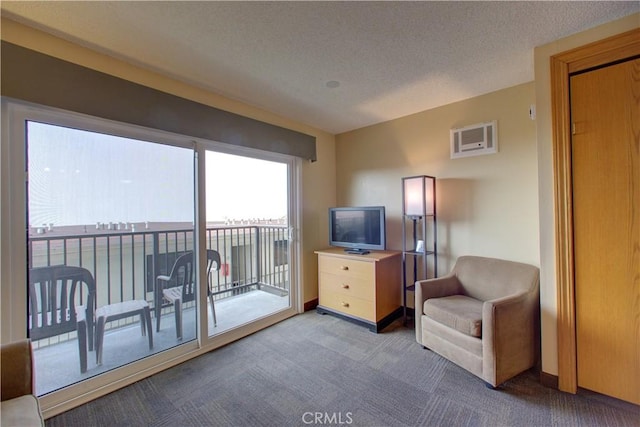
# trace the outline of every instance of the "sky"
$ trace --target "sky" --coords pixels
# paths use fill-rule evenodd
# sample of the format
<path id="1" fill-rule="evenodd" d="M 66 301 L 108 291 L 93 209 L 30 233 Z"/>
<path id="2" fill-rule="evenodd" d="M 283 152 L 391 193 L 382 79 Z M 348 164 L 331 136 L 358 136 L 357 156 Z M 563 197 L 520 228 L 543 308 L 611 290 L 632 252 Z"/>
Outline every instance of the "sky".
<path id="1" fill-rule="evenodd" d="M 249 158 L 217 152 L 207 151 L 205 158 L 206 162 L 207 199 L 206 204 L 208 221 L 230 218 L 254 218 L 277 219 L 287 215 L 287 165 L 275 162 Z"/>
<path id="2" fill-rule="evenodd" d="M 28 121 L 28 125 L 29 225 L 34 226 L 52 224 L 60 226 L 126 222 L 192 222 L 194 217 L 194 158 L 192 149 L 171 146 Z M 224 221 L 228 219 L 275 218 L 287 216 L 287 164 L 254 159 L 222 153 L 206 152 L 207 221 Z"/>

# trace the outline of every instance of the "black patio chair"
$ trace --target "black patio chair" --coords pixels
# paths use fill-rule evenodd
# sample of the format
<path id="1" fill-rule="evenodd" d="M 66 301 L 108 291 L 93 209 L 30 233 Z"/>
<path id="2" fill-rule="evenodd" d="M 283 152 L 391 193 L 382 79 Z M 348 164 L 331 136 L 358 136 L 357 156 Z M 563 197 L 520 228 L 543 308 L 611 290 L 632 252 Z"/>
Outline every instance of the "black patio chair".
<path id="1" fill-rule="evenodd" d="M 34 341 L 57 336 L 66 333 L 77 331 L 81 374 L 87 371 L 87 346 L 93 351 L 94 339 L 94 320 L 96 289 L 94 278 L 90 272 L 84 268 L 64 265 L 33 268 L 29 270 L 29 287 L 28 291 L 29 305 L 29 338 Z"/>
<path id="2" fill-rule="evenodd" d="M 156 303 L 161 303 L 163 298 L 170 302 L 174 305 L 177 338 L 182 340 L 182 304 L 195 300 L 195 271 L 193 259 L 193 252 L 191 251 L 178 257 L 175 262 L 169 275 L 161 275 L 157 277 L 155 293 L 156 297 Z M 207 264 L 206 268 L 208 280 L 211 271 L 215 263 L 215 270 L 219 270 L 221 265 L 221 259 L 219 253 L 214 250 L 207 250 Z M 209 284 L 207 285 L 208 295 L 214 322 L 214 327 L 217 323 L 213 294 Z M 160 310 L 156 310 L 157 331 L 160 331 Z"/>

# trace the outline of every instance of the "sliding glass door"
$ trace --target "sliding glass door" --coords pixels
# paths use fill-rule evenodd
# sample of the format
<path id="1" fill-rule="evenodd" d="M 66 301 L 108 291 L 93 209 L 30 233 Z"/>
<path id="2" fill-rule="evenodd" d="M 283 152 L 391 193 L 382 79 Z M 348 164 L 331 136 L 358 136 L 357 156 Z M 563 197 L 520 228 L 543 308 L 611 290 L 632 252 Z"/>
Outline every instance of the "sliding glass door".
<path id="1" fill-rule="evenodd" d="M 206 185 L 206 243 L 208 251 L 215 251 L 220 261 L 219 267 L 214 266 L 208 275 L 209 320 L 208 325 L 209 337 L 291 307 L 291 275 L 289 250 L 290 222 L 289 183 L 291 175 L 290 165 L 285 159 L 267 158 L 259 158 L 208 150 L 205 155 Z"/>
<path id="2" fill-rule="evenodd" d="M 195 174 L 193 149 L 168 145 L 45 123 L 26 121 L 28 188 L 28 332 L 34 347 L 37 394 L 42 395 L 196 338 L 194 302 L 176 288 L 190 271 L 178 271 L 175 266 L 181 255 L 194 253 L 194 182 Z M 174 289 L 182 300 L 180 305 L 171 305 L 167 297 Z M 181 325 L 173 321 L 177 310 L 182 311 Z M 175 330 L 181 326 L 181 336 Z"/>
<path id="3" fill-rule="evenodd" d="M 294 232 L 299 214 L 296 199 L 300 160 L 287 156 L 243 149 L 51 109 L 3 100 L 2 175 L 2 276 L 3 308 L 3 332 L 13 339 L 30 337 L 34 348 L 36 391 L 44 410 L 78 404 L 264 328 L 297 312 L 297 244 Z"/>

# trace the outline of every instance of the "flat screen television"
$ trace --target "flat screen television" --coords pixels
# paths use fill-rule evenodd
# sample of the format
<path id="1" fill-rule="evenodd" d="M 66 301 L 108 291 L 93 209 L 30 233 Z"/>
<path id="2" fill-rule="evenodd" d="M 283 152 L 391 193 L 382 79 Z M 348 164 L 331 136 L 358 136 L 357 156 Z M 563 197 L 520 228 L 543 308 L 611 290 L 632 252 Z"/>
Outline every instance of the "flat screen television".
<path id="1" fill-rule="evenodd" d="M 346 252 L 355 253 L 369 253 L 370 250 L 386 250 L 386 235 L 385 208 L 382 206 L 369 206 L 367 207 L 334 207 L 329 209 L 329 242 L 330 246 L 344 247 Z"/>

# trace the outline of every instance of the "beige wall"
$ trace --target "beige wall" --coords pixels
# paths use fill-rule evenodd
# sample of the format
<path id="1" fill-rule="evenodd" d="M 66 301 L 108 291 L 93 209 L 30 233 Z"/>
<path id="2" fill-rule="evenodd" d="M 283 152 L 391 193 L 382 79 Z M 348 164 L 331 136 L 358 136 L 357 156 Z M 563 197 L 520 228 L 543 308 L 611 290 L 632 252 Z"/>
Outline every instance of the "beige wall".
<path id="1" fill-rule="evenodd" d="M 385 205 L 388 224 L 387 235 L 388 249 L 401 249 L 401 177 L 416 175 L 432 175 L 437 178 L 438 264 L 440 274 L 449 271 L 458 255 L 469 254 L 497 257 L 539 265 L 538 236 L 538 203 L 536 137 L 535 122 L 529 118 L 529 106 L 534 103 L 534 83 L 528 83 L 336 136 L 336 159 L 338 190 L 338 203 L 342 205 Z M 450 158 L 449 132 L 451 128 L 459 127 L 497 119 L 499 152 L 495 154 L 455 159 Z"/>
<path id="2" fill-rule="evenodd" d="M 627 17 L 554 42 L 535 49 L 535 84 L 537 111 L 538 115 L 537 124 L 539 192 L 540 242 L 542 335 L 543 340 L 542 367 L 544 372 L 554 375 L 558 375 L 557 340 L 557 315 L 555 249 L 553 185 L 551 102 L 550 93 L 550 56 L 640 27 L 640 14 L 634 14 Z"/>
<path id="3" fill-rule="evenodd" d="M 535 82 L 522 85 L 336 136 L 337 203 L 341 205 L 386 205 L 388 220 L 388 245 L 390 249 L 401 249 L 401 177 L 421 174 L 434 175 L 438 178 L 437 193 L 439 273 L 448 271 L 457 256 L 465 253 L 500 257 L 541 266 L 542 370 L 547 374 L 558 375 L 557 325 L 553 199 L 552 136 L 549 65 L 549 56 L 611 36 L 640 27 L 640 13 L 630 16 L 554 42 L 535 49 Z M 500 153 L 493 155 L 449 160 L 449 128 L 498 119 Z M 529 104 L 536 104 L 537 117 L 534 122 L 528 118 Z"/>
<path id="4" fill-rule="evenodd" d="M 79 46 L 3 18 L 1 24 L 1 36 L 3 40 L 138 83 L 208 105 L 269 123 L 316 136 L 317 161 L 312 163 L 304 161 L 302 169 L 302 198 L 301 202 L 302 220 L 302 253 L 303 301 L 310 301 L 317 297 L 317 261 L 313 251 L 326 244 L 327 228 L 326 221 L 317 213 L 324 212 L 335 203 L 335 145 L 334 136 L 299 122 L 295 122 L 266 111 L 235 101 L 223 97 L 213 93 L 178 81 Z M 9 208 L 3 204 L 2 209 Z"/>

